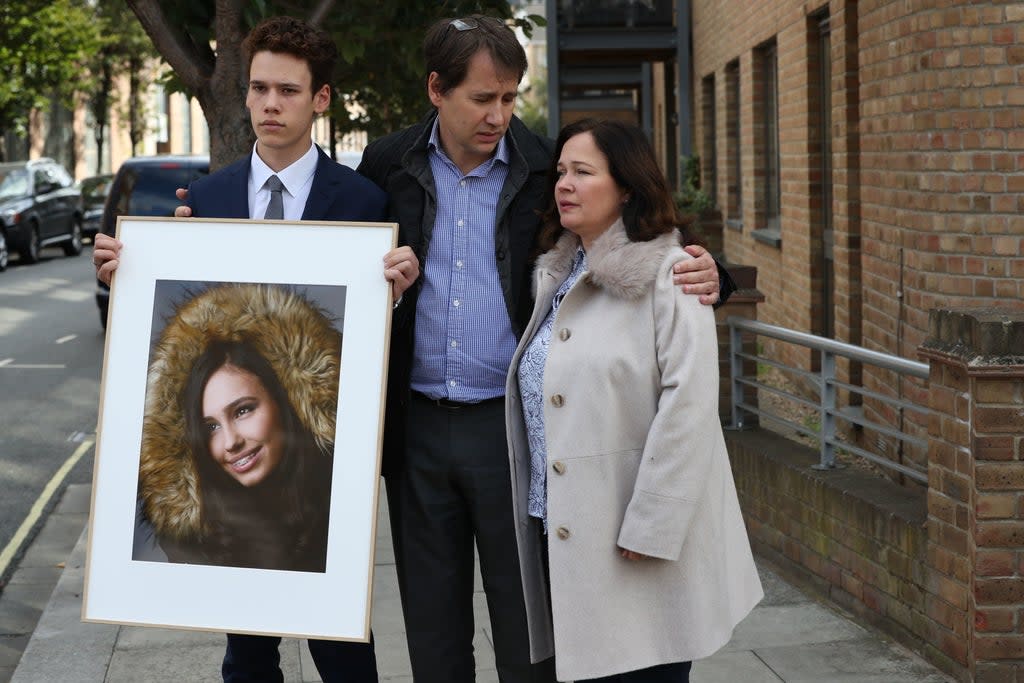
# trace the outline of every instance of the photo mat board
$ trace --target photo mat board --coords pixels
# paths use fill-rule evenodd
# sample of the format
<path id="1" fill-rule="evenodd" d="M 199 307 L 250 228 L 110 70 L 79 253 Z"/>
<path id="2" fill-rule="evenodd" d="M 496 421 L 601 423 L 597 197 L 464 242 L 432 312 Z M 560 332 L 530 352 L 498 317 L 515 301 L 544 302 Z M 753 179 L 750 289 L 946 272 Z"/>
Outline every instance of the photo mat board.
<path id="1" fill-rule="evenodd" d="M 397 244 L 397 225 L 389 223 L 303 222 L 141 218 L 121 217 L 117 236 L 125 246 L 111 292 L 98 426 L 83 610 L 84 621 L 362 641 L 368 640 L 383 409 L 391 309 L 390 285 L 383 278 L 383 256 Z M 141 471 L 144 432 L 160 421 L 175 424 L 179 417 L 168 404 L 146 403 L 158 343 L 191 302 L 252 289 L 300 299 L 323 314 L 328 325 L 341 332 L 334 437 L 294 399 L 297 424 L 320 426 L 310 430 L 331 459 L 326 541 L 322 565 L 285 566 L 250 558 L 240 563 L 210 552 L 197 561 L 187 553 L 172 560 L 138 551 L 139 526 L 147 521 L 141 493 L 146 479 Z M 274 449 L 268 445 L 220 461 L 223 472 L 249 477 Z M 218 412 L 212 394 L 202 393 L 201 409 L 191 424 L 220 433 L 219 415 L 249 417 L 250 409 Z M 229 496 L 221 502 L 221 510 L 245 510 L 244 500 Z M 268 479 L 255 482 L 282 481 L 287 468 L 277 465 Z M 240 317 L 219 299 L 211 309 L 226 308 L 228 322 Z M 267 356 L 272 370 L 282 372 L 262 346 L 256 355 Z M 212 435 L 204 458 L 216 451 Z M 241 528 L 259 534 L 260 524 Z M 189 449 L 184 459 L 201 457 Z"/>

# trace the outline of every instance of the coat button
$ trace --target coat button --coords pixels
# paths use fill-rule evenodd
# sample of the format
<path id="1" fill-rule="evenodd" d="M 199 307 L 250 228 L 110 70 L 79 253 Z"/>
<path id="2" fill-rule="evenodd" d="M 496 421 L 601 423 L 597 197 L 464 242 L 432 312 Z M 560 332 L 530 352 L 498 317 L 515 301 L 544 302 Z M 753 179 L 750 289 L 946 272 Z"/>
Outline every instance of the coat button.
<path id="1" fill-rule="evenodd" d="M 552 465 L 554 472 L 560 475 L 564 474 L 567 468 L 563 462 L 559 461 L 555 461 Z"/>
<path id="2" fill-rule="evenodd" d="M 552 404 L 556 407 L 561 407 L 564 403 L 564 397 L 560 394 L 554 394 L 551 398 Z"/>
<path id="3" fill-rule="evenodd" d="M 571 535 L 569 529 L 561 525 L 556 531 L 558 538 L 562 540 L 567 540 Z"/>
<path id="4" fill-rule="evenodd" d="M 571 336 L 571 331 L 567 328 L 562 328 L 559 332 L 559 338 L 563 341 L 567 341 Z"/>

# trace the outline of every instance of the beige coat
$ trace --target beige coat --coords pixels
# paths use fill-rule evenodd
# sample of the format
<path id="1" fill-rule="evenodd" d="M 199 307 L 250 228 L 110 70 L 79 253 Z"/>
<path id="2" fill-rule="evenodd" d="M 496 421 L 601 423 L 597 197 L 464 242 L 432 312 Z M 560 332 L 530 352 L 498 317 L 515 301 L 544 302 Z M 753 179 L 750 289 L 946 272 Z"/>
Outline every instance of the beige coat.
<path id="1" fill-rule="evenodd" d="M 551 604 L 546 596 L 539 534 L 527 515 L 531 461 L 515 372 L 525 347 L 550 309 L 553 294 L 568 275 L 578 238 L 568 233 L 538 261 L 535 276 L 536 306 L 513 360 L 507 384 L 507 415 L 514 509 L 533 661 L 555 654 L 559 681 L 590 678 L 709 656 L 729 641 L 733 628 L 763 596 L 741 514 L 717 412 L 718 386 L 717 344 L 713 313 L 694 296 L 683 296 L 671 282 L 671 265 L 687 257 L 672 233 L 644 243 L 628 242 L 620 220 L 590 246 L 587 271 L 566 294 L 556 318 L 544 378 Z M 657 558 L 634 562 L 620 557 L 618 546 Z"/>

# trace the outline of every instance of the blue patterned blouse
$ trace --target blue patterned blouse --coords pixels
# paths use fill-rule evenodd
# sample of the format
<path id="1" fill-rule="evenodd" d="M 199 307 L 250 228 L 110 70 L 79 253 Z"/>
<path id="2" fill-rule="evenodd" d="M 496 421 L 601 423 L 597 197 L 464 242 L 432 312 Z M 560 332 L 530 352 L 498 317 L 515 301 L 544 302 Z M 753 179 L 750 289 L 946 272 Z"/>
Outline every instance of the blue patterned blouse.
<path id="1" fill-rule="evenodd" d="M 551 309 L 522 354 L 517 372 L 531 458 L 531 478 L 528 509 L 530 515 L 546 521 L 546 470 L 547 458 L 543 411 L 544 407 L 543 376 L 555 317 L 563 298 L 587 268 L 586 254 L 580 246 L 575 254 L 571 272 L 554 295 Z"/>

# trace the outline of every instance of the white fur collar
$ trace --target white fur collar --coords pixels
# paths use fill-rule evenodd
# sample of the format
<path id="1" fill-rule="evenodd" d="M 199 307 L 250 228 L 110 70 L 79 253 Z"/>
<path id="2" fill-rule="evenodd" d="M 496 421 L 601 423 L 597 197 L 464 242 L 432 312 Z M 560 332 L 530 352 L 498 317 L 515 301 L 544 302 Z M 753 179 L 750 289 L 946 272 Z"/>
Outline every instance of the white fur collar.
<path id="1" fill-rule="evenodd" d="M 648 291 L 668 251 L 679 244 L 677 231 L 673 231 L 659 236 L 648 242 L 632 242 L 628 238 L 621 218 L 593 241 L 587 253 L 588 281 L 619 298 L 628 299 L 638 299 Z M 573 257 L 580 242 L 575 234 L 565 231 L 552 249 L 544 253 L 537 259 L 537 268 L 548 272 L 559 281 L 563 281 L 571 270 Z"/>

